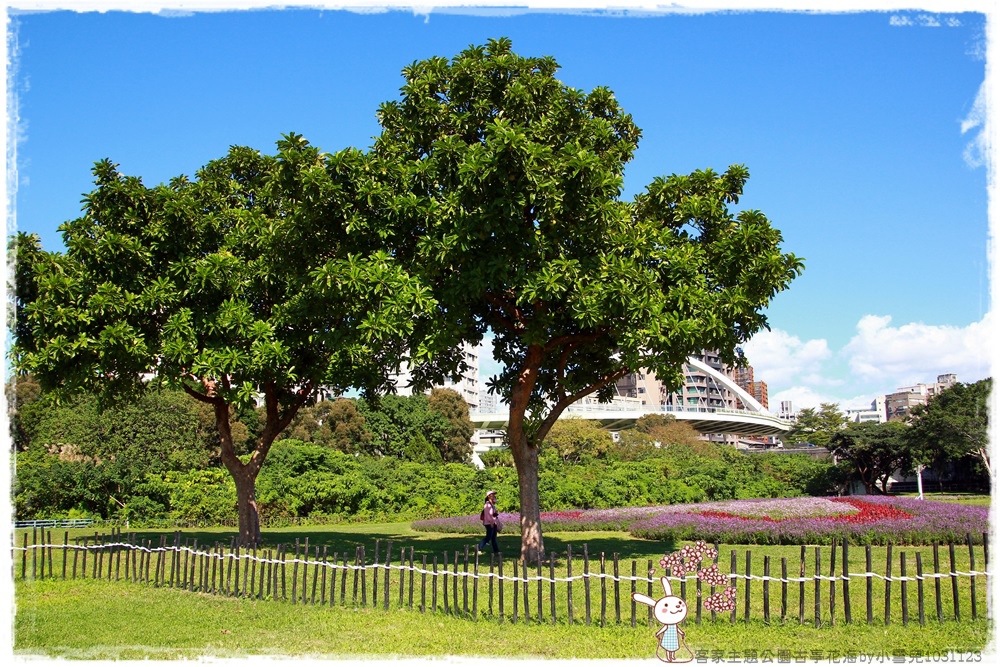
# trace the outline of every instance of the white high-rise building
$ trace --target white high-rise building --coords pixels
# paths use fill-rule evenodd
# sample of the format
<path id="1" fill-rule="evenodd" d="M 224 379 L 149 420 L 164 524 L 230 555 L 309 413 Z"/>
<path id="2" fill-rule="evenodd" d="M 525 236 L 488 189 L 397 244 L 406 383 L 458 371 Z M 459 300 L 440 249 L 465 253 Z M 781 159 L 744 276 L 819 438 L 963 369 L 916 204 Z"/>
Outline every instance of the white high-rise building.
<path id="1" fill-rule="evenodd" d="M 886 413 L 886 396 L 881 396 L 873 400 L 869 408 L 848 409 L 844 411 L 846 417 L 849 422 L 859 423 L 868 422 L 883 423 L 887 420 Z"/>
<path id="2" fill-rule="evenodd" d="M 457 382 L 447 379 L 441 386 L 455 391 L 459 393 L 471 409 L 478 409 L 480 400 L 479 367 L 478 347 L 468 344 L 463 344 L 464 359 L 468 367 Z M 410 386 L 411 378 L 409 368 L 405 366 L 399 374 L 395 376 L 397 394 L 401 396 L 412 396 L 413 392 Z"/>

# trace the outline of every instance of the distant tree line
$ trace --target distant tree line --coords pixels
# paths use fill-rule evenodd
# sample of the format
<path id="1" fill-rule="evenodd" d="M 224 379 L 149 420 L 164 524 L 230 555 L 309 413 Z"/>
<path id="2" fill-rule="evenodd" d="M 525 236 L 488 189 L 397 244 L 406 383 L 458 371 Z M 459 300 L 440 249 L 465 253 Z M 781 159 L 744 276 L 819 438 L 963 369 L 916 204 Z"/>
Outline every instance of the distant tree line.
<path id="1" fill-rule="evenodd" d="M 989 441 L 989 399 L 992 388 L 992 377 L 973 383 L 957 383 L 930 399 L 927 404 L 914 407 L 905 421 L 849 423 L 836 404 L 823 403 L 818 410 L 810 408 L 802 410 L 785 440 L 786 444 L 794 445 L 807 443 L 828 448 L 852 478 L 863 484 L 867 494 L 887 493 L 891 476 L 897 472 L 907 475 L 915 474 L 918 469 L 930 469 L 939 483 L 948 477 L 970 488 L 989 488 L 992 474 Z"/>
<path id="2" fill-rule="evenodd" d="M 17 518 L 100 517 L 138 522 L 160 520 L 216 522 L 231 519 L 236 503 L 235 485 L 218 459 L 219 441 L 212 412 L 174 391 L 149 392 L 136 402 L 103 406 L 95 395 L 83 394 L 66 403 L 49 402 L 29 376 L 9 387 L 15 456 L 14 501 Z M 256 498 L 263 518 L 312 517 L 346 520 L 448 516 L 474 512 L 486 488 L 497 489 L 503 511 L 518 511 L 517 477 L 510 451 L 503 447 L 482 455 L 484 470 L 470 465 L 472 428 L 466 404 L 454 390 L 435 390 L 429 395 L 384 397 L 376 403 L 359 399 L 326 400 L 304 408 L 277 440 L 259 479 Z M 833 464 L 802 455 L 745 456 L 731 447 L 703 441 L 690 426 L 656 414 L 639 420 L 634 428 L 619 431 L 617 439 L 595 422 L 579 419 L 561 419 L 550 432 L 540 458 L 540 483 L 547 510 L 689 502 L 734 498 L 833 494 L 842 480 Z M 232 415 L 234 437 L 242 456 L 248 456 L 263 421 L 256 410 Z"/>

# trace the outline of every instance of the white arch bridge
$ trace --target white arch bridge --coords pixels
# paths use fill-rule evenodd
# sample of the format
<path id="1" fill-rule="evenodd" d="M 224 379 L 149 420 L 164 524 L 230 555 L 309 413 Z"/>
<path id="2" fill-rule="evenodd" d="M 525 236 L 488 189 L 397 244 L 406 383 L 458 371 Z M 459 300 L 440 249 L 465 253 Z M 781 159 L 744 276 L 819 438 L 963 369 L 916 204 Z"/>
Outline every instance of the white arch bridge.
<path id="1" fill-rule="evenodd" d="M 672 415 L 678 420 L 689 424 L 701 433 L 742 435 L 747 436 L 776 436 L 787 432 L 791 426 L 790 422 L 771 414 L 757 401 L 731 379 L 699 360 L 689 359 L 687 364 L 697 370 L 704 373 L 738 397 L 744 408 L 740 409 L 697 406 L 642 405 L 634 399 L 602 404 L 591 402 L 579 402 L 566 409 L 560 418 L 581 418 L 596 421 L 609 430 L 619 430 L 633 426 L 639 418 L 652 414 Z M 490 413 L 472 411 L 469 418 L 478 429 L 505 430 L 507 426 L 507 411 Z"/>
<path id="2" fill-rule="evenodd" d="M 559 418 L 581 418 L 600 422 L 603 427 L 612 430 L 624 429 L 634 425 L 639 418 L 651 414 L 673 415 L 677 420 L 688 423 L 701 433 L 728 434 L 751 436 L 777 436 L 789 431 L 790 423 L 773 415 L 759 413 L 748 410 L 713 408 L 688 408 L 669 406 L 648 406 L 635 407 L 613 404 L 588 404 L 581 406 L 571 406 Z M 470 412 L 471 420 L 477 429 L 506 430 L 508 413 L 484 413 Z"/>

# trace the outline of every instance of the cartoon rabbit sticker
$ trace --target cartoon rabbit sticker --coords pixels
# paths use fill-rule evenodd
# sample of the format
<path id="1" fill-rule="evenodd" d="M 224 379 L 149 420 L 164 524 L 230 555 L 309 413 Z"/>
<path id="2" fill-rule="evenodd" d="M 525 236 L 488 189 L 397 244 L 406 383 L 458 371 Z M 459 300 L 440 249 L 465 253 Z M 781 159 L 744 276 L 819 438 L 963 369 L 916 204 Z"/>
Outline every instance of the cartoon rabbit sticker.
<path id="1" fill-rule="evenodd" d="M 691 651 L 683 641 L 684 631 L 677 625 L 687 617 L 687 606 L 683 598 L 673 595 L 669 580 L 665 577 L 661 577 L 661 581 L 665 595 L 656 601 L 643 593 L 633 593 L 632 597 L 635 601 L 652 607 L 654 618 L 663 625 L 654 635 L 659 639 L 656 652 L 656 657 L 665 662 L 687 662 L 691 660 L 676 660 L 676 653 L 683 642 L 686 650 Z M 661 648 L 665 653 L 666 657 L 661 657 Z"/>

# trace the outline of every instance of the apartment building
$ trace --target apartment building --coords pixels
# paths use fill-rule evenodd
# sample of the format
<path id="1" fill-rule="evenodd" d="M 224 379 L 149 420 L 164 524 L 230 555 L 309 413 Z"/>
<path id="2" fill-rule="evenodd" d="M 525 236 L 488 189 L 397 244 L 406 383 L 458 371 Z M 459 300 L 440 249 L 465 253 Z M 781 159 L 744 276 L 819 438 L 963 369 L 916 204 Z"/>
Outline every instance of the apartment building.
<path id="1" fill-rule="evenodd" d="M 465 361 L 468 367 L 457 382 L 447 379 L 441 387 L 451 389 L 459 393 L 471 409 L 477 409 L 480 402 L 479 363 L 478 348 L 467 343 L 462 346 Z M 409 368 L 405 368 L 395 376 L 397 394 L 401 396 L 411 396 L 413 392 L 410 386 L 411 378 Z"/>
<path id="2" fill-rule="evenodd" d="M 859 423 L 869 422 L 882 423 L 887 422 L 886 401 L 886 396 L 881 396 L 873 400 L 869 408 L 846 409 L 844 412 L 848 422 Z"/>
<path id="3" fill-rule="evenodd" d="M 909 414 L 913 407 L 926 404 L 931 399 L 958 382 L 957 374 L 938 374 L 936 383 L 920 384 L 898 388 L 896 392 L 884 396 L 886 421 L 897 421 L 904 420 Z"/>

